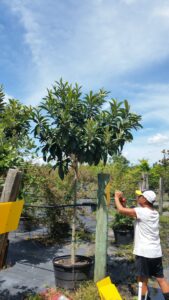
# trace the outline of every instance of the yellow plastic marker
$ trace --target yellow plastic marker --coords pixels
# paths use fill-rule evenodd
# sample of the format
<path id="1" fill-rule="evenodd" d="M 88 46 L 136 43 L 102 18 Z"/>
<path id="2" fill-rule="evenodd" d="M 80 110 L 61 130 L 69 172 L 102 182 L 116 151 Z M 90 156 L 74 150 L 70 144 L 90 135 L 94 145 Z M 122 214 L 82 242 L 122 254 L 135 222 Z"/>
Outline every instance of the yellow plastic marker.
<path id="1" fill-rule="evenodd" d="M 19 200 L 21 201 L 11 202 L 4 202 L 0 203 L 0 234 L 1 234 L 12 231 L 17 229 L 19 221 L 23 206 L 24 202 L 24 200 Z"/>
<path id="2" fill-rule="evenodd" d="M 110 199 L 111 201 L 110 196 L 110 183 L 109 181 L 105 188 L 106 200 L 108 207 L 110 204 Z"/>
<path id="3" fill-rule="evenodd" d="M 99 293 L 101 300 L 122 300 L 122 299 L 115 285 L 111 283 L 111 280 L 109 276 L 97 282 L 96 284 L 98 288 Z"/>

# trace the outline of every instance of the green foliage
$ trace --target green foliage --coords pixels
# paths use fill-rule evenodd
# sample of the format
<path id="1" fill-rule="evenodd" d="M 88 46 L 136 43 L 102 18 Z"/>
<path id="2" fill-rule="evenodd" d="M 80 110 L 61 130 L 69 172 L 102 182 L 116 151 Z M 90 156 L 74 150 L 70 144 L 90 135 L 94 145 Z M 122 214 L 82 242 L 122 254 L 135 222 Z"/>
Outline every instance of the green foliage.
<path id="1" fill-rule="evenodd" d="M 27 300 L 43 300 L 43 298 L 39 295 L 29 295 L 24 299 Z"/>
<path id="2" fill-rule="evenodd" d="M 59 177 L 63 180 L 71 166 L 74 171 L 74 179 L 73 183 L 74 197 L 74 205 L 76 202 L 77 196 L 78 164 L 87 163 L 90 165 L 98 165 L 101 160 L 105 166 L 108 158 L 121 152 L 125 143 L 132 141 L 133 137 L 131 132 L 134 128 L 136 130 L 141 127 L 140 121 L 142 117 L 130 112 L 130 106 L 126 100 L 118 103 L 115 99 L 110 99 L 110 110 L 104 110 L 103 105 L 106 101 L 107 92 L 101 89 L 96 93 L 90 92 L 82 97 L 81 87 L 76 84 L 73 86 L 67 82 L 63 83 L 62 79 L 56 83 L 43 100 L 40 106 L 32 112 L 32 118 L 35 123 L 34 133 L 35 137 L 39 139 L 43 155 L 43 159 L 47 162 L 55 162 L 54 168 L 58 168 Z M 72 245 L 71 261 L 73 265 L 75 261 L 75 229 L 76 209 L 74 209 L 72 224 Z"/>
<path id="3" fill-rule="evenodd" d="M 67 173 L 75 158 L 78 162 L 83 163 L 93 164 L 97 165 L 101 161 L 106 164 L 108 157 L 118 153 L 122 150 L 125 143 L 132 141 L 133 137 L 131 133 L 133 129 L 137 129 L 141 127 L 140 120 L 140 116 L 130 112 L 130 106 L 126 100 L 118 103 L 115 99 L 110 99 L 110 110 L 103 110 L 103 104 L 105 103 L 108 92 L 101 90 L 97 93 L 90 92 L 82 97 L 81 87 L 76 84 L 73 86 L 67 82 L 65 83 L 61 80 L 55 84 L 51 90 L 48 90 L 48 94 L 43 100 L 40 106 L 32 113 L 32 118 L 36 125 L 34 131 L 35 136 L 39 139 L 41 145 L 44 160 L 48 162 L 52 161 L 56 161 L 55 167 L 58 167 L 59 175 L 63 180 L 65 174 Z"/>
<path id="4" fill-rule="evenodd" d="M 169 220 L 168 216 L 164 215 L 161 215 L 160 218 L 160 223 L 169 225 Z"/>
<path id="5" fill-rule="evenodd" d="M 3 87 L 4 86 L 0 85 L 0 119 L 1 119 L 3 111 L 4 111 L 5 101 L 4 103 L 5 94 L 3 92 Z"/>
<path id="6" fill-rule="evenodd" d="M 169 166 L 167 165 L 164 167 L 163 165 L 156 163 L 156 165 L 155 163 L 151 169 L 150 168 L 149 175 L 149 182 L 150 188 L 156 190 L 157 192 L 159 185 L 159 180 L 161 176 L 163 178 L 164 186 L 164 191 L 168 193 L 169 193 Z"/>
<path id="7" fill-rule="evenodd" d="M 21 166 L 21 170 L 23 171 L 22 185 L 21 187 L 20 198 L 24 198 L 26 204 L 42 205 L 52 205 L 69 204 L 72 199 L 72 174 L 70 173 L 66 176 L 64 182 L 60 179 L 56 171 L 52 170 L 51 172 L 51 167 L 47 165 L 33 165 L 28 162 Z M 50 235 L 52 238 L 59 234 L 60 227 L 63 226 L 63 223 L 70 223 L 71 210 L 69 208 L 63 209 L 59 208 L 55 209 L 51 208 L 45 209 L 39 210 L 41 209 L 29 209 L 25 206 L 23 213 L 35 220 L 37 219 L 49 228 Z M 41 217 L 39 217 L 39 212 L 40 214 Z"/>
<path id="8" fill-rule="evenodd" d="M 23 161 L 23 159 L 26 155 L 30 155 L 31 151 L 34 147 L 34 144 L 32 140 L 29 136 L 30 130 L 30 118 L 31 108 L 21 104 L 18 100 L 13 99 L 9 99 L 8 103 L 4 103 L 4 95 L 2 87 L 0 87 L 0 146 L 0 171 L 5 170 L 11 167 L 15 167 L 21 165 Z"/>
<path id="9" fill-rule="evenodd" d="M 118 189 L 123 191 L 126 198 L 129 199 L 135 199 L 135 190 L 138 189 L 138 185 L 140 180 L 141 174 L 141 172 L 138 166 L 130 166 L 127 160 L 122 156 L 113 156 L 113 157 L 110 163 L 106 164 L 106 166 L 101 162 L 96 166 L 81 165 L 79 168 L 79 175 L 81 182 L 81 186 L 85 188 L 86 186 L 86 193 L 82 192 L 89 197 L 94 194 L 94 190 L 95 192 L 95 196 L 96 198 L 97 185 L 98 177 L 97 179 L 98 173 L 102 172 L 110 174 L 111 197 L 112 196 L 113 197 L 115 190 Z"/>
<path id="10" fill-rule="evenodd" d="M 162 178 L 164 174 L 164 170 L 162 166 L 158 164 L 154 164 L 152 168 L 150 169 L 149 176 L 149 184 L 151 189 L 157 189 L 159 185 L 159 180 L 161 176 Z"/>
<path id="11" fill-rule="evenodd" d="M 48 288 L 46 295 L 42 294 L 42 296 L 40 296 L 36 295 L 40 298 L 33 298 L 34 297 L 33 295 L 31 299 L 30 296 L 24 300 L 37 300 L 44 299 L 42 300 L 48 299 L 52 299 L 52 295 L 54 299 L 55 296 L 54 296 L 57 292 L 62 293 L 69 298 L 73 300 L 99 300 L 100 298 L 97 287 L 95 283 L 91 281 L 89 281 L 87 282 L 82 284 L 78 289 L 74 291 L 62 290 L 58 289 Z M 130 291 L 129 290 L 129 286 L 125 284 L 122 285 L 116 286 L 123 300 L 136 300 L 137 298 L 136 296 L 132 296 Z"/>
<path id="12" fill-rule="evenodd" d="M 133 228 L 134 223 L 134 219 L 130 217 L 123 215 L 119 213 L 116 213 L 113 221 L 112 226 L 115 229 L 126 229 Z"/>
<path id="13" fill-rule="evenodd" d="M 138 189 L 139 182 L 140 180 L 141 174 L 140 170 L 138 166 L 130 166 L 132 167 L 128 167 L 121 183 L 122 187 L 122 189 L 124 192 L 125 197 L 128 199 L 135 199 L 135 190 Z"/>
<path id="14" fill-rule="evenodd" d="M 111 176 L 111 191 L 113 195 L 116 189 L 121 189 L 119 190 L 125 191 L 126 189 L 125 185 L 126 183 L 125 179 L 127 172 L 128 168 L 129 168 L 127 160 L 122 156 L 118 155 L 120 156 L 115 155 L 117 156 L 113 156 L 113 158 L 112 162 L 109 167 L 109 172 Z"/>
<path id="15" fill-rule="evenodd" d="M 100 299 L 97 288 L 95 283 L 91 282 L 87 282 L 89 283 L 84 284 L 77 290 L 73 296 L 73 299 L 76 300 L 82 299 L 85 300 L 96 300 Z"/>
<path id="16" fill-rule="evenodd" d="M 140 164 L 139 167 L 142 172 L 148 172 L 150 170 L 150 166 L 149 165 L 148 160 L 144 159 L 140 159 L 142 160 L 139 160 Z"/>

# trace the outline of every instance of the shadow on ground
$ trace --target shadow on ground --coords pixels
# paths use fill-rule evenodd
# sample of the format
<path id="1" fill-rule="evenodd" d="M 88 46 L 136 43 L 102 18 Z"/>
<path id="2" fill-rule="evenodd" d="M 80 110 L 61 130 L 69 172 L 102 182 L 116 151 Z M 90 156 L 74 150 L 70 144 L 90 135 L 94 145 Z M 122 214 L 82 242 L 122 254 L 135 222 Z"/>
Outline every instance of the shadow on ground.
<path id="1" fill-rule="evenodd" d="M 36 240 L 32 239 L 33 240 L 29 239 L 30 240 L 21 240 L 14 242 L 10 242 L 8 253 L 7 261 L 7 265 L 10 266 L 14 265 L 17 261 L 18 263 L 22 262 L 27 263 L 34 265 L 39 265 L 40 263 L 44 263 L 50 261 L 48 260 L 52 260 L 56 253 L 60 249 L 68 243 L 56 244 L 53 246 L 45 246 Z"/>
<path id="2" fill-rule="evenodd" d="M 27 296 L 31 295 L 35 293 L 35 289 L 27 289 L 27 287 L 25 286 L 19 287 L 20 290 L 22 290 L 17 293 L 18 294 L 12 295 L 10 294 L 9 290 L 6 289 L 1 292 L 0 293 L 0 299 L 3 300 L 24 300 L 26 297 Z"/>

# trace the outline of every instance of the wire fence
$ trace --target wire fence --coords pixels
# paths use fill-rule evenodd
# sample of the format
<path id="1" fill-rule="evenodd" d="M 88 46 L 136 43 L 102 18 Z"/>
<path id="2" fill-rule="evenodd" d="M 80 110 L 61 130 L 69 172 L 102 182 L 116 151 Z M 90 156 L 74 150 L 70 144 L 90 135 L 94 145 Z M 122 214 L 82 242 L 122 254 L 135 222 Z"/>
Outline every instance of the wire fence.
<path id="1" fill-rule="evenodd" d="M 57 216 L 53 219 L 49 220 L 50 213 L 55 215 L 59 209 L 61 212 L 67 209 L 72 211 L 75 206 L 77 209 L 77 225 L 80 219 L 81 226 L 81 230 L 82 229 L 86 219 L 88 223 L 87 225 L 90 230 L 90 221 L 92 225 L 92 231 L 94 231 L 93 225 L 96 219 L 97 203 L 97 198 L 91 199 L 79 199 L 76 204 L 71 204 L 41 205 L 25 203 L 24 208 L 24 214 L 21 215 L 20 222 L 18 228 L 11 236 L 23 236 L 28 234 L 29 237 L 40 236 L 40 235 L 45 236 L 50 234 L 50 227 L 54 228 L 55 227 L 58 234 L 60 229 L 62 235 L 64 230 L 69 231 L 69 226 L 65 227 L 68 222 L 70 225 L 71 216 L 66 219 L 68 220 L 62 222 L 61 218 L 57 222 Z M 115 205 L 113 197 L 111 203 L 108 207 L 108 210 L 111 211 L 115 210 Z M 131 199 L 128 202 L 128 206 L 132 207 L 135 200 Z M 111 213 L 110 216 L 111 218 Z"/>

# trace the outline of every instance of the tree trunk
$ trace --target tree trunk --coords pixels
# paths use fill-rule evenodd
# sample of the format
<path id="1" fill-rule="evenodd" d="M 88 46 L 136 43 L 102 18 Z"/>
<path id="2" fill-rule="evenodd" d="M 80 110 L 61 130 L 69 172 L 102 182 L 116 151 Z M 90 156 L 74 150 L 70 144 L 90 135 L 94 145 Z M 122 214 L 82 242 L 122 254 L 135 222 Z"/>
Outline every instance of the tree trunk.
<path id="1" fill-rule="evenodd" d="M 108 224 L 108 210 L 106 200 L 106 196 L 105 189 L 110 179 L 110 175 L 108 174 L 98 174 L 98 200 L 97 217 L 96 232 L 95 253 L 95 261 L 94 280 L 95 282 L 105 277 L 106 273 L 107 263 L 107 244 Z"/>
<path id="2" fill-rule="evenodd" d="M 9 169 L 5 182 L 1 197 L 0 202 L 11 202 L 16 201 L 17 196 L 19 191 L 19 187 L 21 179 L 21 172 L 16 169 Z M 0 235 L 0 270 L 5 264 L 5 259 L 7 255 L 8 243 L 8 233 L 6 233 Z"/>
<path id="3" fill-rule="evenodd" d="M 73 210 L 72 227 L 72 233 L 71 250 L 71 264 L 73 265 L 75 264 L 76 248 L 76 210 L 77 194 L 77 190 L 78 174 L 78 163 L 76 159 L 75 158 L 73 165 L 75 177 L 74 178 L 74 194 L 73 203 L 74 205 Z"/>

